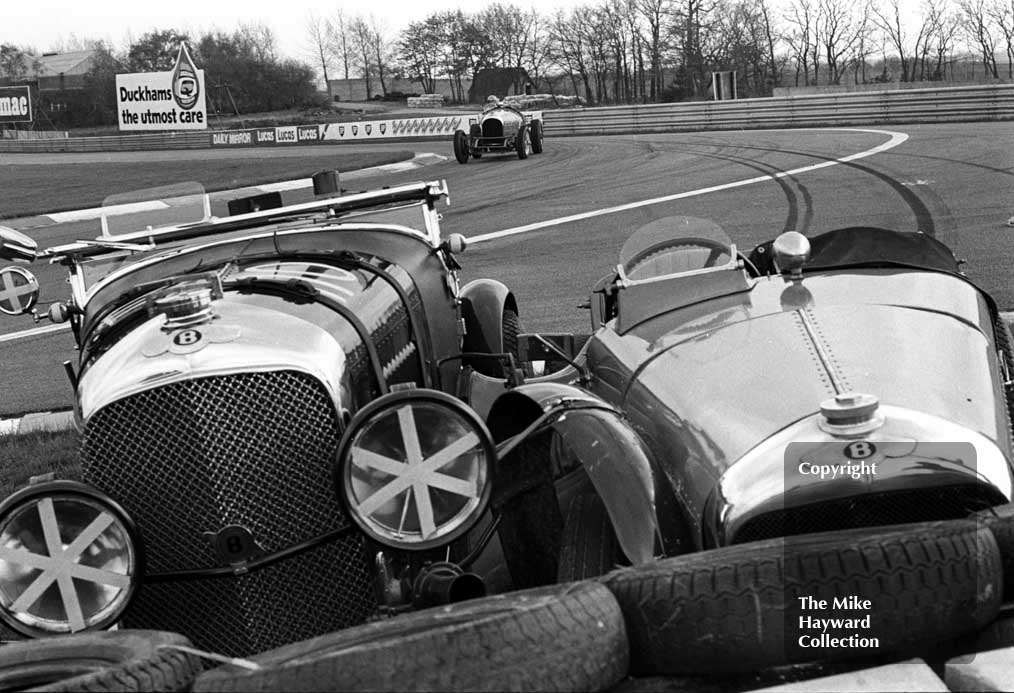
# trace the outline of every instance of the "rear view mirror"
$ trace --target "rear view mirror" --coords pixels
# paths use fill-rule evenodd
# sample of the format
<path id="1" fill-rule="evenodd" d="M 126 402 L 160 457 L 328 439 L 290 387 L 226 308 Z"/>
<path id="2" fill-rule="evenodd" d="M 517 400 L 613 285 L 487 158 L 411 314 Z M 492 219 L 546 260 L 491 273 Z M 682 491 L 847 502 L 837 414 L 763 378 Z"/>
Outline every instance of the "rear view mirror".
<path id="1" fill-rule="evenodd" d="M 37 257 L 37 245 L 35 241 L 22 233 L 6 227 L 0 226 L 0 259 L 11 261 L 22 261 L 31 262 Z"/>

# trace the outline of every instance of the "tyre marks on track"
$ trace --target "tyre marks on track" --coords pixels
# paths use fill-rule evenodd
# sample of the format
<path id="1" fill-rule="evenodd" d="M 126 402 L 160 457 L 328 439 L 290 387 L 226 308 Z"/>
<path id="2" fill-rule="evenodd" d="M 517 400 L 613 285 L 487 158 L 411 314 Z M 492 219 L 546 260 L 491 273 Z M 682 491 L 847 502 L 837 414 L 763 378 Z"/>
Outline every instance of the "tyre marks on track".
<path id="1" fill-rule="evenodd" d="M 907 134 L 894 131 L 852 128 L 837 128 L 833 131 L 861 132 L 888 136 L 889 140 L 877 146 L 845 157 L 833 158 L 806 152 L 787 152 L 781 149 L 771 151 L 799 154 L 806 157 L 820 159 L 819 163 L 787 170 L 776 170 L 761 176 L 624 204 L 533 223 L 521 226 L 469 237 L 468 241 L 473 244 L 543 229 L 563 224 L 665 203 L 697 196 L 795 176 L 812 171 L 839 165 L 843 165 L 887 151 L 907 141 Z M 890 177 L 865 167 L 858 167 L 882 178 L 903 189 L 915 211 L 922 202 L 912 191 Z M 924 216 L 928 216 L 929 212 L 923 204 Z"/>

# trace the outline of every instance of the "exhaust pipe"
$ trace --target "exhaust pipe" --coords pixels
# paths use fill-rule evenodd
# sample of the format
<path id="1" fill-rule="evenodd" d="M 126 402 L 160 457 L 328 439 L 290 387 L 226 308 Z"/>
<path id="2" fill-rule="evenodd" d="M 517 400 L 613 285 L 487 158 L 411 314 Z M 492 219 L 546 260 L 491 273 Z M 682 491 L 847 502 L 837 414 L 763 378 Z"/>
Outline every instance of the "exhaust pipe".
<path id="1" fill-rule="evenodd" d="M 442 605 L 484 597 L 487 593 L 485 582 L 480 576 L 474 573 L 467 573 L 456 564 L 448 562 L 438 562 L 423 568 L 417 576 L 413 585 L 414 605 L 419 608 Z"/>

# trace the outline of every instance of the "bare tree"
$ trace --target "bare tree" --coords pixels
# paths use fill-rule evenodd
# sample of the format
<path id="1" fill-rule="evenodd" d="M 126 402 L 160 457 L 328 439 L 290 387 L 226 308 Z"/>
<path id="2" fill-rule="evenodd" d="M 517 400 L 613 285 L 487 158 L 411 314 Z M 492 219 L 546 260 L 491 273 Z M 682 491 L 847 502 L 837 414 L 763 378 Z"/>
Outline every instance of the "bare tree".
<path id="1" fill-rule="evenodd" d="M 307 36 L 311 50 L 321 66 L 326 89 L 330 92 L 330 86 L 328 72 L 328 66 L 330 62 L 330 41 L 327 21 L 310 11 L 305 22 Z"/>
<path id="2" fill-rule="evenodd" d="M 386 96 L 387 90 L 386 76 L 389 65 L 389 45 L 386 25 L 371 14 L 370 18 L 368 35 L 373 59 L 377 70 L 377 74 L 382 93 Z"/>
<path id="3" fill-rule="evenodd" d="M 944 78 L 947 64 L 947 57 L 953 50 L 955 40 L 960 30 L 961 22 L 946 0 L 926 0 L 924 7 L 926 22 L 929 29 L 927 39 L 924 43 L 924 49 L 920 57 L 919 79 L 940 80 Z"/>
<path id="4" fill-rule="evenodd" d="M 994 0 L 989 6 L 988 11 L 994 23 L 1000 30 L 1004 38 L 1008 67 L 1008 79 L 1014 79 L 1014 0 Z"/>
<path id="5" fill-rule="evenodd" d="M 715 5 L 709 0 L 680 0 L 681 4 L 675 9 L 674 16 L 677 24 L 674 30 L 674 36 L 680 47 L 683 78 L 684 86 L 692 96 L 698 97 L 706 93 L 705 61 L 701 38 L 708 34 L 710 15 Z"/>
<path id="6" fill-rule="evenodd" d="M 868 83 L 867 72 L 870 57 L 875 52 L 877 28 L 871 18 L 871 6 L 868 0 L 860 8 L 860 26 L 857 33 L 854 49 L 848 61 L 853 73 L 853 80 L 855 84 Z"/>
<path id="7" fill-rule="evenodd" d="M 551 61 L 548 22 L 547 18 L 537 13 L 533 13 L 533 23 L 531 29 L 531 36 L 528 46 L 527 53 L 524 57 L 524 64 L 529 75 L 537 86 L 545 83 L 549 65 Z"/>
<path id="8" fill-rule="evenodd" d="M 785 17 L 790 29 L 786 38 L 796 64 L 796 83 L 798 87 L 800 71 L 802 73 L 804 86 L 817 85 L 819 67 L 820 45 L 819 29 L 820 25 L 820 7 L 815 5 L 813 0 L 793 0 Z M 810 78 L 811 65 L 813 73 L 812 83 Z"/>
<path id="9" fill-rule="evenodd" d="M 818 37 L 827 67 L 827 80 L 829 84 L 838 85 L 866 29 L 867 15 L 848 0 L 819 0 L 820 8 L 818 19 L 820 26 Z"/>
<path id="10" fill-rule="evenodd" d="M 776 34 L 771 22 L 769 9 L 766 0 L 758 0 L 758 7 L 763 23 L 764 37 L 768 60 L 772 78 L 772 87 L 778 87 L 780 83 L 781 71 L 779 63 L 776 61 L 775 50 L 775 45 L 779 38 Z"/>
<path id="11" fill-rule="evenodd" d="M 567 16 L 559 9 L 549 23 L 549 53 L 552 60 L 564 72 L 570 76 L 574 92 L 579 95 L 583 92 L 587 102 L 595 102 L 592 86 L 588 54 L 583 26 L 590 11 L 587 7 L 576 7 Z"/>
<path id="12" fill-rule="evenodd" d="M 332 54 L 341 62 L 345 81 L 349 80 L 354 60 L 351 38 L 350 21 L 339 7 L 334 16 L 327 23 L 327 30 Z"/>
<path id="13" fill-rule="evenodd" d="M 634 0 L 634 9 L 643 18 L 647 25 L 647 48 L 650 69 L 649 76 L 649 89 L 648 98 L 652 101 L 656 100 L 664 85 L 662 58 L 666 43 L 670 37 L 670 27 L 665 20 L 671 15 L 673 7 L 673 0 Z"/>
<path id="14" fill-rule="evenodd" d="M 958 5 L 963 18 L 964 29 L 968 37 L 978 48 L 983 66 L 987 77 L 998 78 L 998 70 L 995 59 L 996 41 L 992 31 L 991 18 L 987 12 L 985 0 L 959 0 Z"/>
<path id="15" fill-rule="evenodd" d="M 927 19 L 926 5 L 915 28 L 915 38 L 911 38 L 913 31 L 909 23 L 902 20 L 899 0 L 880 0 L 884 5 L 877 4 L 871 5 L 872 21 L 884 33 L 885 37 L 898 53 L 902 73 L 901 81 L 906 82 L 913 81 L 916 73 L 916 58 L 925 52 L 924 45 L 929 39 L 933 27 Z"/>

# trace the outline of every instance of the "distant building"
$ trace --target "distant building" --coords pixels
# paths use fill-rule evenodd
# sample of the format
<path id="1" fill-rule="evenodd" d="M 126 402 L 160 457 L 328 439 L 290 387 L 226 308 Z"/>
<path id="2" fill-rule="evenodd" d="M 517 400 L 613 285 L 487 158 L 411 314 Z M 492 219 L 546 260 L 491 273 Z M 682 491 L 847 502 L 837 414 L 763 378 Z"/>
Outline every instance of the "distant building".
<path id="1" fill-rule="evenodd" d="M 469 103 L 483 103 L 489 95 L 494 95 L 500 97 L 510 95 L 532 93 L 532 87 L 533 83 L 527 72 L 522 68 L 493 68 L 478 71 L 475 75 L 473 82 L 467 91 Z"/>
<path id="2" fill-rule="evenodd" d="M 346 80 L 342 79 L 328 81 L 328 89 L 334 102 L 359 102 L 366 101 L 371 97 L 375 98 L 384 96 L 379 80 L 374 77 L 371 81 L 371 96 L 367 96 L 365 79 L 359 78 Z M 424 91 L 420 82 L 404 79 L 385 79 L 386 94 L 422 95 Z M 443 94 L 448 102 L 452 102 L 456 99 L 449 79 L 437 79 L 434 93 Z M 467 93 L 471 84 L 471 80 L 462 80 L 462 89 Z"/>
<path id="3" fill-rule="evenodd" d="M 84 80 L 85 76 L 93 66 L 97 51 L 91 50 L 83 50 L 64 53 L 45 53 L 37 58 L 34 65 L 29 65 L 29 75 L 27 79 L 36 83 L 40 92 L 57 91 L 85 88 Z"/>

